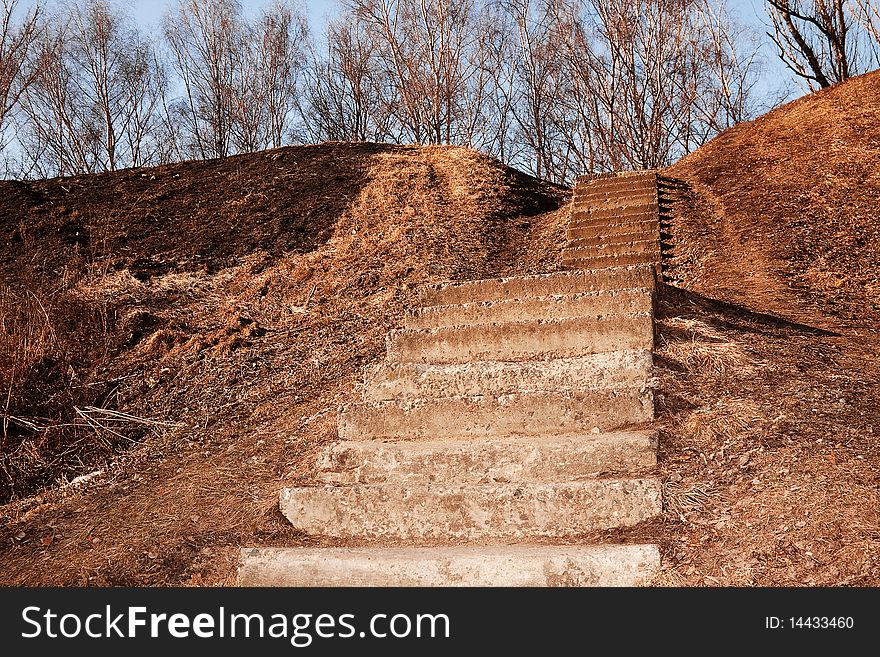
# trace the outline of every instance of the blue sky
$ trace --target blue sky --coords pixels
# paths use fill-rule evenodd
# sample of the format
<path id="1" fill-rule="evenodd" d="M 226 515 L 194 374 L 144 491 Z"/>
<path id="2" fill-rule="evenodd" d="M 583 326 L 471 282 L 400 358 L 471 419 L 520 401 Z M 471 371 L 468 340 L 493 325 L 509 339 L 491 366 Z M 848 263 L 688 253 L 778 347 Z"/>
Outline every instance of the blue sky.
<path id="1" fill-rule="evenodd" d="M 771 44 L 765 43 L 762 50 L 768 68 L 759 84 L 758 94 L 776 96 L 780 87 L 791 89 L 795 96 L 802 92 L 796 86 L 776 55 Z M 146 32 L 156 30 L 162 17 L 171 5 L 175 4 L 177 0 L 110 0 L 120 6 L 125 7 Z M 765 35 L 767 18 L 763 8 L 764 0 L 727 0 L 727 7 L 744 23 L 756 30 L 763 41 L 768 41 Z M 307 13 L 314 36 L 320 39 L 326 18 L 338 11 L 339 0 L 299 0 Z M 239 0 L 247 13 L 254 13 L 272 0 Z M 32 5 L 34 0 L 22 0 L 22 7 Z M 62 5 L 65 0 L 48 0 Z"/>
<path id="2" fill-rule="evenodd" d="M 175 4 L 175 0 L 130 0 L 124 5 L 130 7 L 133 14 L 144 27 L 156 25 L 169 7 Z M 324 19 L 338 4 L 336 0 L 301 0 L 301 4 L 306 10 L 309 16 L 310 24 L 314 29 L 318 29 L 323 25 Z M 240 0 L 245 11 L 255 12 L 270 1 L 268 0 Z"/>
<path id="3" fill-rule="evenodd" d="M 727 4 L 730 9 L 741 21 L 755 29 L 764 40 L 767 19 L 763 8 L 764 0 L 728 0 Z M 132 13 L 144 27 L 155 26 L 169 7 L 174 4 L 175 0 L 129 0 L 125 5 L 131 8 Z M 771 46 L 765 44 L 763 53 L 769 67 L 760 87 L 762 93 L 775 93 L 781 81 L 791 85 L 790 78 L 776 56 Z M 339 4 L 338 0 L 300 0 L 302 6 L 306 9 L 314 35 L 320 37 L 326 17 L 336 12 Z M 271 0 L 241 0 L 245 11 L 255 12 Z"/>
<path id="4" fill-rule="evenodd" d="M 174 4 L 175 0 L 116 0 L 116 4 L 126 7 L 143 27 L 156 26 L 168 7 Z M 763 0 L 728 0 L 728 6 L 745 22 L 759 29 L 764 20 Z M 301 5 L 307 10 L 312 27 L 317 28 L 322 27 L 325 18 L 337 11 L 339 0 L 300 0 Z M 246 11 L 255 12 L 271 0 L 239 0 Z M 22 6 L 28 6 L 33 4 L 33 0 L 22 0 Z M 63 4 L 63 0 L 54 0 L 59 4 Z"/>

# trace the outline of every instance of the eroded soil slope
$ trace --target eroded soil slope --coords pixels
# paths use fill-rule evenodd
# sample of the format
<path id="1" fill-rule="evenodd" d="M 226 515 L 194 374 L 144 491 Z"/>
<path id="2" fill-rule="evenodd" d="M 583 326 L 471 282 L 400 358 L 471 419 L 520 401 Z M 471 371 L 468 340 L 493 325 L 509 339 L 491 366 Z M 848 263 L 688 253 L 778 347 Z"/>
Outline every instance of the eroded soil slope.
<path id="1" fill-rule="evenodd" d="M 870 74 L 786 105 L 753 122 L 736 126 L 667 171 L 690 187 L 674 218 L 675 251 L 668 274 L 681 289 L 667 288 L 659 308 L 660 338 L 657 356 L 662 464 L 667 483 L 665 583 L 696 585 L 880 585 L 880 319 L 880 74 Z"/>
<path id="2" fill-rule="evenodd" d="M 299 541 L 277 510 L 277 490 L 311 471 L 316 448 L 334 438 L 337 405 L 351 399 L 363 366 L 383 355 L 385 332 L 397 324 L 420 283 L 554 270 L 564 238 L 567 191 L 544 185 L 467 149 L 329 144 L 285 149 L 215 161 L 33 183 L 0 183 L 0 270 L 3 274 L 0 368 L 4 424 L 0 494 L 6 503 L 0 512 L 0 582 L 35 584 L 218 584 L 231 582 L 240 545 L 293 544 Z"/>

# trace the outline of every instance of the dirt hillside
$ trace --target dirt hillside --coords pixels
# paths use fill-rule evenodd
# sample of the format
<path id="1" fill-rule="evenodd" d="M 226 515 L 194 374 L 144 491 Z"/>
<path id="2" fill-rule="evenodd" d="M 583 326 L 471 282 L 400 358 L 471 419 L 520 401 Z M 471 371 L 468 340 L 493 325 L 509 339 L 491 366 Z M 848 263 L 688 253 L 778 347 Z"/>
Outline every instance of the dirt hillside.
<path id="1" fill-rule="evenodd" d="M 277 509 L 278 488 L 309 474 L 317 447 L 334 438 L 337 405 L 351 399 L 364 365 L 383 355 L 385 332 L 400 321 L 403 309 L 421 283 L 554 270 L 564 237 L 567 191 L 544 185 L 467 149 L 330 144 L 284 149 L 229 159 L 42 182 L 0 184 L 0 269 L 3 273 L 0 372 L 5 430 L 0 447 L 0 518 L 0 583 L 139 585 L 230 582 L 240 545 L 296 542 Z"/>
<path id="2" fill-rule="evenodd" d="M 668 288 L 660 307 L 661 344 L 657 355 L 660 412 L 664 428 L 661 445 L 669 508 L 665 532 L 670 583 L 693 585 L 880 585 L 880 370 L 880 246 L 880 74 L 873 73 L 804 98 L 730 130 L 666 171 L 689 185 L 672 225 L 675 245 L 669 273 L 678 289 Z"/>
<path id="3" fill-rule="evenodd" d="M 0 465 L 0 582 L 36 584 L 211 585 L 232 583 L 238 546 L 306 544 L 277 512 L 277 489 L 308 478 L 316 449 L 334 438 L 336 409 L 353 395 L 363 365 L 381 357 L 385 332 L 396 325 L 421 282 L 554 270 L 568 220 L 567 191 L 545 186 L 468 150 L 327 144 L 208 162 L 28 184 L 0 183 L 0 270 L 3 274 L 0 373 L 5 428 Z M 686 185 L 674 212 L 669 285 L 661 289 L 656 391 L 666 503 L 664 516 L 612 538 L 661 544 L 665 566 L 657 585 L 880 585 L 880 452 L 877 448 L 880 380 L 880 283 L 880 76 L 875 73 L 797 101 L 725 134 L 663 173 Z"/>

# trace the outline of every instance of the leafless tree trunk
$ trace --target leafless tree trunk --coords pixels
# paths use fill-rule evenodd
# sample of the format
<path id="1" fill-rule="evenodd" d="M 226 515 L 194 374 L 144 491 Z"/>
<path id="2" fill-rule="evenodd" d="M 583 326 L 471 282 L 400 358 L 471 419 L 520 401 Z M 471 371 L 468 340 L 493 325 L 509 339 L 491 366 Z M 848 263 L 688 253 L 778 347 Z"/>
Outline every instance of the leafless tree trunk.
<path id="1" fill-rule="evenodd" d="M 305 63 L 305 48 L 308 37 L 308 25 L 304 16 L 279 0 L 261 17 L 257 36 L 259 43 L 257 69 L 264 90 L 267 121 L 268 145 L 274 148 L 281 146 L 291 128 L 292 114 L 297 106 L 297 95 L 301 92 L 300 85 L 302 73 Z"/>
<path id="2" fill-rule="evenodd" d="M 779 57 L 794 74 L 805 81 L 811 89 L 824 88 L 849 78 L 860 69 L 861 59 L 857 32 L 854 28 L 854 19 L 850 0 L 767 0 L 767 8 L 774 30 L 768 34 L 777 47 Z"/>
<path id="3" fill-rule="evenodd" d="M 383 78 L 388 81 L 393 90 L 389 97 L 388 112 L 395 120 L 401 140 L 419 143 L 454 144 L 466 143 L 469 136 L 469 118 L 479 112 L 483 105 L 487 77 L 480 69 L 480 37 L 476 32 L 477 19 L 476 0 L 348 0 L 346 5 L 366 31 L 367 37 L 375 47 Z"/>
<path id="4" fill-rule="evenodd" d="M 250 152 L 270 147 L 275 148 L 281 146 L 291 134 L 293 113 L 297 105 L 296 95 L 304 61 L 305 43 L 308 33 L 306 19 L 281 0 L 277 0 L 252 24 L 242 24 L 239 50 L 236 54 L 234 75 L 230 83 L 230 127 L 234 151 Z"/>
<path id="5" fill-rule="evenodd" d="M 201 158 L 225 157 L 232 152 L 232 118 L 234 111 L 234 85 L 238 58 L 242 44 L 240 6 L 235 0 L 179 0 L 175 9 L 165 17 L 164 34 L 172 56 L 172 64 L 184 86 L 185 98 L 173 108 L 183 123 L 182 129 L 188 141 L 186 148 L 194 155 Z"/>
<path id="6" fill-rule="evenodd" d="M 555 141 L 555 133 L 559 125 L 559 108 L 562 104 L 564 92 L 560 34 L 554 15 L 546 3 L 529 0 L 508 0 L 503 4 L 512 21 L 515 50 L 510 53 L 511 62 L 514 73 L 516 96 L 512 99 L 513 115 L 518 126 L 517 137 L 533 155 L 531 166 L 537 177 L 557 178 L 560 171 L 555 162 L 559 153 Z"/>
<path id="7" fill-rule="evenodd" d="M 852 9 L 855 17 L 858 22 L 868 35 L 869 39 L 873 66 L 880 66 L 880 4 L 875 0 L 854 0 Z"/>
<path id="8" fill-rule="evenodd" d="M 24 93 L 37 76 L 38 69 L 28 64 L 33 62 L 30 57 L 31 51 L 38 38 L 38 28 L 41 11 L 39 4 L 31 9 L 20 22 L 14 22 L 14 15 L 18 4 L 17 0 L 3 0 L 0 10 L 0 153 L 5 147 L 4 129 L 7 120 Z"/>
<path id="9" fill-rule="evenodd" d="M 89 0 L 52 16 L 38 56 L 38 74 L 23 98 L 22 106 L 25 119 L 20 142 L 32 169 L 60 175 L 114 170 L 123 167 L 157 163 L 159 150 L 156 133 L 159 124 L 158 105 L 164 82 L 152 47 L 127 22 L 122 14 L 113 10 L 102 0 Z"/>
<path id="10" fill-rule="evenodd" d="M 390 138 L 390 115 L 388 108 L 394 105 L 394 99 L 387 96 L 395 92 L 383 78 L 377 51 L 378 46 L 363 28 L 357 13 L 349 13 L 330 22 L 326 33 L 327 51 L 326 57 L 314 51 L 306 74 L 308 92 L 301 110 L 305 120 L 307 133 L 314 141 L 382 141 Z"/>
<path id="11" fill-rule="evenodd" d="M 750 119 L 756 112 L 754 91 L 761 64 L 759 57 L 760 45 L 755 35 L 750 35 L 746 29 L 731 18 L 724 3 L 703 0 L 699 10 L 700 20 L 704 28 L 710 60 L 709 71 L 718 95 L 705 93 L 703 113 L 710 121 L 713 130 L 723 130 L 737 123 Z"/>

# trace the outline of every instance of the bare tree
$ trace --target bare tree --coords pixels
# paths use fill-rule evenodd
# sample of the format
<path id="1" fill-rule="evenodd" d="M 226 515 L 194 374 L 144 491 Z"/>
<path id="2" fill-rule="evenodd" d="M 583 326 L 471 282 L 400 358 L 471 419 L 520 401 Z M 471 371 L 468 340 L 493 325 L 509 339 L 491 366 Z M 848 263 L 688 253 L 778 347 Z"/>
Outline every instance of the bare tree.
<path id="1" fill-rule="evenodd" d="M 164 35 L 172 57 L 172 64 L 184 87 L 185 97 L 172 108 L 182 123 L 181 131 L 187 141 L 184 148 L 193 155 L 201 158 L 224 157 L 232 152 L 232 119 L 234 112 L 234 88 L 242 37 L 240 4 L 235 0 L 179 0 L 178 4 L 164 19 Z"/>
<path id="2" fill-rule="evenodd" d="M 394 118 L 401 140 L 420 143 L 455 144 L 466 143 L 471 135 L 472 119 L 484 105 L 485 82 L 489 79 L 481 69 L 476 0 L 347 0 L 348 9 L 355 13 L 370 42 L 375 44 L 376 54 L 384 76 L 393 91 L 388 96 L 388 113 Z"/>
<path id="3" fill-rule="evenodd" d="M 13 20 L 17 7 L 17 0 L 3 0 L 0 10 L 0 152 L 5 147 L 4 130 L 6 122 L 20 100 L 22 95 L 38 75 L 38 69 L 34 66 L 29 66 L 33 61 L 30 55 L 38 36 L 38 28 L 41 11 L 40 6 L 36 5 L 26 13 L 20 23 Z"/>
<path id="4" fill-rule="evenodd" d="M 850 0 L 767 0 L 767 8 L 774 30 L 768 34 L 776 46 L 780 58 L 796 76 L 805 80 L 811 89 L 824 88 L 848 78 L 860 71 L 861 57 L 858 32 L 854 27 L 854 18 Z"/>
<path id="5" fill-rule="evenodd" d="M 869 37 L 870 47 L 872 57 L 871 62 L 873 66 L 880 66 L 880 4 L 875 0 L 854 0 L 853 5 L 853 12 L 856 19 L 860 25 L 865 31 Z"/>
<path id="6" fill-rule="evenodd" d="M 555 17 L 547 3 L 530 0 L 507 0 L 503 5 L 512 22 L 514 48 L 508 55 L 514 75 L 513 96 L 511 100 L 512 114 L 517 125 L 516 137 L 533 155 L 529 166 L 538 177 L 551 177 L 562 168 L 555 161 L 560 154 L 555 145 L 557 131 L 561 123 L 558 109 L 564 88 L 562 59 L 559 55 L 560 47 L 560 32 L 555 21 Z M 503 89 L 507 89 L 507 85 L 499 85 Z"/>
<path id="7" fill-rule="evenodd" d="M 543 9 L 553 17 L 543 36 L 535 40 L 539 45 L 550 44 L 549 67 L 527 76 L 522 83 L 533 88 L 533 103 L 541 97 L 533 80 L 546 86 L 551 79 L 558 82 L 542 92 L 547 98 L 532 111 L 547 126 L 540 131 L 529 125 L 531 135 L 545 134 L 541 148 L 545 162 L 543 176 L 562 181 L 581 171 L 663 167 L 733 123 L 751 116 L 757 72 L 757 47 L 720 7 L 707 0 L 544 0 Z M 536 60 L 524 46 L 517 60 Z M 551 72 L 555 60 L 562 68 L 555 77 Z"/>
<path id="8" fill-rule="evenodd" d="M 297 105 L 302 73 L 305 66 L 306 46 L 308 38 L 308 26 L 305 16 L 280 0 L 276 0 L 275 4 L 264 13 L 258 25 L 257 36 L 259 42 L 256 70 L 262 86 L 267 119 L 268 145 L 274 148 L 282 145 L 291 127 L 292 115 Z"/>
<path id="9" fill-rule="evenodd" d="M 296 96 L 304 63 L 306 41 L 308 33 L 307 24 L 303 15 L 281 0 L 276 0 L 253 24 L 242 23 L 240 43 L 235 59 L 235 68 L 230 90 L 230 126 L 233 148 L 239 152 L 249 152 L 282 145 L 292 132 L 293 114 L 298 104 Z"/>
<path id="10" fill-rule="evenodd" d="M 396 103 L 388 95 L 394 93 L 393 87 L 386 83 L 379 65 L 378 46 L 361 24 L 357 13 L 350 13 L 328 23 L 326 38 L 327 50 L 326 55 L 313 51 L 307 72 L 307 93 L 301 111 L 305 119 L 305 127 L 310 138 L 316 141 L 326 140 L 343 141 L 381 141 L 390 138 L 390 115 L 388 108 Z"/>
<path id="11" fill-rule="evenodd" d="M 185 142 L 180 151 L 198 157 L 223 157 L 238 152 L 248 152 L 282 145 L 290 138 L 297 102 L 298 86 L 304 64 L 308 28 L 302 12 L 282 0 L 275 0 L 254 23 L 245 21 L 237 0 L 180 0 L 175 10 L 165 17 L 164 32 L 172 57 L 173 66 L 183 84 L 184 97 L 169 104 L 174 132 Z"/>
<path id="12" fill-rule="evenodd" d="M 703 110 L 710 119 L 712 130 L 722 130 L 749 119 L 757 113 L 755 88 L 762 69 L 760 54 L 760 44 L 756 36 L 730 16 L 725 3 L 705 0 L 700 5 L 699 12 L 711 65 L 707 68 L 718 94 L 703 94 L 703 101 L 710 104 Z"/>
<path id="13" fill-rule="evenodd" d="M 114 170 L 122 167 L 154 164 L 161 160 L 157 132 L 160 124 L 158 113 L 164 79 L 151 44 L 145 40 L 120 12 L 112 9 L 102 0 L 88 0 L 48 17 L 49 25 L 39 48 L 37 74 L 22 100 L 22 108 L 25 119 L 20 138 L 25 157 L 33 171 L 60 175 Z"/>

